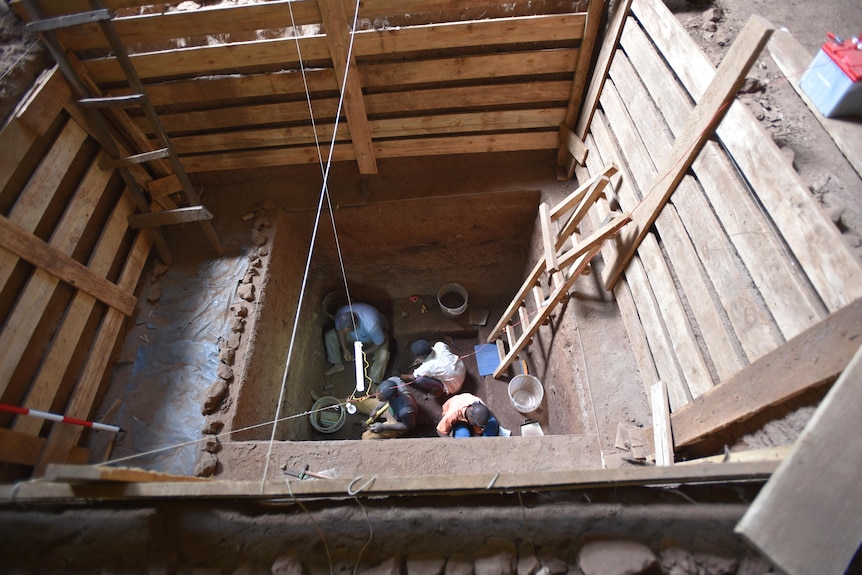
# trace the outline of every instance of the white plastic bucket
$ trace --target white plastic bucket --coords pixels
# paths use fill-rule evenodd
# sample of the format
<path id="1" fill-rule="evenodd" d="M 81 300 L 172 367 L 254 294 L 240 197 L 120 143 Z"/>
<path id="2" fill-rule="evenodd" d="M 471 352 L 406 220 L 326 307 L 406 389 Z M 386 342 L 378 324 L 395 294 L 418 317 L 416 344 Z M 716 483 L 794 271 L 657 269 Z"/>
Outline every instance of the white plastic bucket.
<path id="1" fill-rule="evenodd" d="M 464 313 L 468 305 L 468 294 L 466 289 L 459 284 L 455 283 L 444 284 L 438 291 L 437 300 L 439 305 L 444 316 L 451 317 L 457 317 Z"/>
<path id="2" fill-rule="evenodd" d="M 544 393 L 542 383 L 536 377 L 526 374 L 522 374 L 514 377 L 508 384 L 508 394 L 513 405 L 517 411 L 525 414 L 533 412 L 538 408 L 542 401 Z"/>
<path id="3" fill-rule="evenodd" d="M 346 411 L 339 399 L 331 396 L 324 396 L 315 401 L 312 407 L 312 412 L 309 416 L 311 425 L 318 431 L 322 433 L 334 433 L 341 429 L 346 420 Z"/>

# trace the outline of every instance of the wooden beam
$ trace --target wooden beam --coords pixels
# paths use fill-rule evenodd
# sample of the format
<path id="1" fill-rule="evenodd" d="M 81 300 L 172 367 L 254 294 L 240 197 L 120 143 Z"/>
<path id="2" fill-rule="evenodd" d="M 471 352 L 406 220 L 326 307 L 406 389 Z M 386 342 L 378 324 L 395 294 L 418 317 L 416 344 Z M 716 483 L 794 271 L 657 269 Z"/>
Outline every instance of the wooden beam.
<path id="1" fill-rule="evenodd" d="M 360 69 L 362 84 L 365 88 L 400 86 L 438 82 L 447 82 L 493 78 L 505 78 L 532 77 L 569 72 L 576 66 L 579 50 L 574 48 L 560 48 L 525 52 L 474 55 L 457 58 L 444 58 L 426 61 L 414 61 L 399 63 L 364 64 Z M 555 142 L 555 148 L 559 146 L 559 142 Z"/>
<path id="2" fill-rule="evenodd" d="M 712 83 L 698 103 L 684 130 L 676 140 L 673 149 L 659 171 L 658 176 L 642 201 L 632 213 L 633 223 L 622 236 L 619 246 L 620 252 L 616 260 L 607 264 L 603 272 L 603 278 L 606 288 L 611 290 L 635 252 L 638 246 L 651 227 L 704 144 L 721 120 L 745 78 L 746 73 L 758 56 L 774 29 L 770 23 L 758 16 L 752 16 L 738 36 L 723 60 Z"/>
<path id="3" fill-rule="evenodd" d="M 86 133 L 75 121 L 69 121 L 62 129 L 51 147 L 45 154 L 42 160 L 18 197 L 8 216 L 9 220 L 28 233 L 33 233 L 46 211 L 52 198 L 66 175 L 87 137 Z M 5 287 L 19 259 L 17 255 L 8 251 L 0 250 L 0 291 Z M 18 149 L 6 137 L 8 133 L 5 129 L 0 138 L 3 149 L 10 152 L 7 156 L 15 156 Z M 8 154 L 0 154 L 0 165 Z M 11 122 L 7 129 L 17 124 Z"/>
<path id="4" fill-rule="evenodd" d="M 550 218 L 550 208 L 546 202 L 542 202 L 539 207 L 539 217 L 544 249 L 545 271 L 550 274 L 554 273 L 558 271 L 557 262 L 556 235 L 552 228 L 553 225 Z"/>
<path id="5" fill-rule="evenodd" d="M 585 38 L 584 26 L 587 17 L 582 13 L 546 14 L 437 23 L 357 31 L 354 50 L 357 57 L 365 58 L 402 53 L 426 52 L 456 48 L 482 47 L 505 44 L 527 44 L 539 42 L 557 43 L 562 42 L 574 43 Z M 325 23 L 328 27 L 326 8 L 321 6 Z M 589 57 L 590 47 L 582 43 L 581 49 L 587 48 Z M 339 5 L 344 6 L 339 0 L 333 0 Z"/>
<path id="6" fill-rule="evenodd" d="M 474 493 L 490 494 L 518 491 L 548 491 L 642 485 L 667 485 L 741 480 L 756 481 L 766 480 L 778 465 L 776 461 L 751 462 L 658 467 L 654 466 L 607 469 L 589 469 L 535 473 L 491 473 L 456 475 L 392 477 L 379 476 L 362 489 L 358 496 L 447 494 Z M 265 482 L 257 481 L 210 481 L 174 483 L 148 482 L 142 483 L 102 482 L 91 484 L 70 484 L 39 481 L 0 485 L 0 500 L 20 503 L 33 500 L 49 501 L 108 500 L 140 500 L 170 498 L 205 499 L 219 498 L 268 499 L 275 496 L 304 498 L 343 497 L 356 481 L 355 477 L 329 479 L 325 481 L 293 481 L 289 487 L 283 479 Z"/>
<path id="7" fill-rule="evenodd" d="M 617 44 L 631 6 L 632 0 L 625 0 L 616 6 L 614 12 L 610 17 L 609 23 L 606 29 L 595 65 L 592 70 L 589 84 L 579 106 L 579 114 L 576 120 L 572 120 L 572 131 L 580 140 L 585 141 L 593 116 L 598 105 L 600 95 L 616 50 Z M 576 163 L 573 158 L 569 158 L 562 153 L 562 147 L 558 155 L 558 176 L 568 180 L 572 177 Z M 587 68 L 581 68 L 585 73 Z"/>
<path id="8" fill-rule="evenodd" d="M 126 318 L 116 309 L 110 307 L 106 312 L 92 345 L 84 367 L 73 391 L 72 397 L 65 412 L 67 416 L 82 419 L 88 419 L 100 385 L 109 366 L 112 353 Z M 34 476 L 41 476 L 49 463 L 61 463 L 69 461 L 70 454 L 74 452 L 83 429 L 77 426 L 53 426 L 35 469 Z M 144 230 L 138 234 L 123 268 L 118 285 L 120 289 L 133 291 L 139 280 L 153 243 L 153 235 L 150 230 Z"/>
<path id="9" fill-rule="evenodd" d="M 565 149 L 568 153 L 578 164 L 583 165 L 587 155 L 588 149 L 582 140 L 578 138 L 570 128 L 564 124 L 560 124 L 559 131 L 559 138 L 562 149 Z"/>
<path id="10" fill-rule="evenodd" d="M 376 174 L 378 170 L 372 142 L 372 136 L 362 91 L 361 77 L 356 62 L 356 53 L 350 47 L 353 18 L 349 22 L 342 2 L 338 0 L 318 0 L 326 32 L 326 38 L 338 82 L 341 87 L 344 109 L 358 167 L 361 174 Z M 354 30 L 353 38 L 357 38 Z"/>
<path id="11" fill-rule="evenodd" d="M 19 122 L 38 135 L 44 134 L 62 110 L 71 97 L 71 88 L 56 64 L 53 68 L 44 72 L 39 76 L 31 89 L 19 103 L 13 113 L 15 121 Z"/>
<path id="12" fill-rule="evenodd" d="M 464 136 L 450 136 L 392 141 L 374 142 L 375 157 L 380 158 L 391 158 L 473 153 L 554 149 L 556 145 L 556 132 L 532 132 L 523 134 L 480 134 Z M 305 146 L 299 148 L 255 150 L 221 154 L 209 154 L 181 157 L 183 166 L 189 173 L 235 169 L 313 163 L 319 162 L 316 146 Z M 352 145 L 336 144 L 333 161 L 346 161 L 355 159 Z"/>
<path id="13" fill-rule="evenodd" d="M 654 435 L 655 463 L 660 466 L 674 465 L 674 450 L 667 391 L 667 387 L 664 381 L 659 381 L 652 385 L 650 392 L 650 398 Z"/>
<path id="14" fill-rule="evenodd" d="M 858 483 L 862 453 L 862 443 L 853 439 L 857 431 L 862 404 L 862 349 L 856 341 L 857 349 L 851 361 L 821 403 L 795 443 L 794 447 L 759 493 L 737 526 L 735 531 L 741 534 L 785 573 L 840 574 L 846 572 L 862 541 L 862 497 L 858 497 Z"/>
<path id="15" fill-rule="evenodd" d="M 199 205 L 158 212 L 151 212 L 143 214 L 136 214 L 130 215 L 128 219 L 130 226 L 134 229 L 138 229 L 146 227 L 157 227 L 198 221 L 209 220 L 213 219 L 213 214 L 203 206 Z"/>
<path id="16" fill-rule="evenodd" d="M 541 109 L 493 111 L 429 115 L 369 120 L 368 127 L 374 139 L 417 137 L 432 135 L 459 134 L 551 128 L 557 124 L 564 110 L 557 108 L 539 108 Z M 331 142 L 335 122 L 319 121 L 313 126 L 305 125 L 277 128 L 258 128 L 248 127 L 244 130 L 230 130 L 190 136 L 175 136 L 171 141 L 178 153 L 183 155 L 218 151 L 238 151 L 244 149 L 285 146 L 312 145 L 316 141 Z M 338 142 L 346 142 L 352 139 L 352 131 L 342 122 L 339 126 Z"/>
<path id="17" fill-rule="evenodd" d="M 56 250 L 37 237 L 27 233 L 4 217 L 0 217 L 0 247 L 15 253 L 19 258 L 23 259 L 55 276 L 65 282 L 92 295 L 97 299 L 116 309 L 125 315 L 132 315 L 137 301 L 132 293 L 123 291 L 116 285 L 103 278 L 94 275 L 87 267 L 68 256 Z"/>
<path id="18" fill-rule="evenodd" d="M 49 411 L 96 304 L 96 299 L 85 292 L 78 290 L 69 306 L 53 339 L 49 350 L 26 394 L 22 405 L 27 408 Z M 120 248 L 128 227 L 127 217 L 134 211 L 134 203 L 128 194 L 123 194 L 103 229 L 88 266 L 91 271 L 104 277 L 108 274 Z M 17 417 L 12 427 L 15 431 L 37 435 L 43 426 L 43 421 L 30 417 Z"/>
<path id="19" fill-rule="evenodd" d="M 40 454 L 46 442 L 45 438 L 0 428 L 0 461 L 14 464 L 30 466 L 36 465 Z M 88 450 L 76 446 L 70 455 L 70 459 L 76 463 L 85 463 L 88 458 Z M 38 420 L 41 424 L 44 420 Z"/>
<path id="20" fill-rule="evenodd" d="M 810 389 L 833 382 L 847 365 L 858 347 L 862 337 L 862 299 L 858 299 L 749 365 L 738 373 L 672 414 L 671 419 L 676 447 L 690 446 L 734 425 L 745 421 L 767 408 L 779 405 Z M 652 431 L 647 427 L 648 436 Z"/>
<path id="21" fill-rule="evenodd" d="M 566 115 L 560 127 L 560 141 L 561 145 L 557 155 L 557 177 L 561 182 L 572 178 L 575 164 L 584 165 L 586 150 L 584 143 L 585 136 L 577 136 L 572 130 L 582 109 L 582 105 L 590 67 L 596 43 L 600 38 L 600 27 L 607 3 L 597 0 L 592 0 L 589 4 L 579 60 L 575 71 L 569 96 Z"/>
<path id="22" fill-rule="evenodd" d="M 862 296 L 862 273 L 859 260 L 853 253 L 837 228 L 823 211 L 798 173 L 792 169 L 775 169 L 775 166 L 786 166 L 786 161 L 778 147 L 744 103 L 734 101 L 716 132 L 723 146 L 733 158 L 735 170 L 739 170 L 756 196 L 758 204 L 768 213 L 798 262 L 829 311 L 833 312 Z M 685 88 L 695 101 L 699 100 L 717 75 L 710 61 L 661 0 L 634 0 L 632 8 L 640 24 L 648 33 Z"/>
<path id="23" fill-rule="evenodd" d="M 692 169 L 699 185 L 686 187 L 686 178 L 675 193 L 673 205 L 688 231 L 684 231 L 681 225 L 668 225 L 674 210 L 665 209 L 656 223 L 661 238 L 679 237 L 672 227 L 692 241 L 663 241 L 664 245 L 694 244 L 702 256 L 705 270 L 715 286 L 749 360 L 753 360 L 774 348 L 774 329 L 764 330 L 773 321 L 752 303 L 762 297 L 786 341 L 829 314 L 806 279 L 801 276 L 798 264 L 788 257 L 786 244 L 772 230 L 789 231 L 788 228 L 815 227 L 816 218 L 808 217 L 792 226 L 771 223 L 738 170 L 717 141 L 709 141 L 693 163 Z M 617 58 L 612 73 L 614 83 L 625 102 L 620 104 L 639 125 L 640 138 L 650 140 L 649 152 L 661 159 L 674 144 L 666 132 L 655 130 L 656 125 L 668 126 L 673 134 L 681 132 L 693 107 L 688 96 L 680 89 L 673 73 L 638 25 L 630 25 L 625 28 L 620 42 L 627 56 Z M 721 380 L 738 371 L 736 354 L 727 347 L 728 338 L 723 329 L 714 329 L 702 316 L 697 322 L 718 333 L 714 335 L 704 332 L 704 338 Z M 647 91 L 660 109 L 632 104 L 642 101 Z M 766 142 L 751 141 L 751 155 L 762 155 Z M 692 272 L 697 268 L 685 263 L 679 267 L 692 271 L 687 279 L 690 286 L 701 274 Z M 691 305 L 696 317 L 710 311 L 713 305 Z M 737 270 L 738 266 L 728 254 L 735 249 L 747 270 Z M 761 296 L 753 298 L 750 286 L 752 279 Z M 683 258 L 669 252 L 668 257 L 676 265 Z"/>
<path id="24" fill-rule="evenodd" d="M 74 483 L 107 481 L 112 482 L 135 483 L 157 482 L 166 483 L 207 482 L 213 480 L 199 477 L 178 475 L 136 468 L 100 466 L 94 465 L 79 465 L 59 464 L 55 463 L 48 466 L 44 477 L 47 481 Z"/>
<path id="25" fill-rule="evenodd" d="M 183 192 L 183 187 L 175 173 L 168 176 L 147 182 L 146 187 L 153 200 L 158 201 L 172 194 Z"/>
<path id="26" fill-rule="evenodd" d="M 129 57 L 141 80 L 153 80 L 165 77 L 190 76 L 259 68 L 267 65 L 299 67 L 296 38 L 281 38 L 273 40 L 244 42 L 212 46 L 201 46 L 141 54 L 133 54 Z M 98 85 L 126 82 L 126 77 L 116 58 L 108 57 L 82 61 L 90 76 Z M 329 53 L 324 35 L 300 36 L 299 42 L 303 60 L 313 62 L 329 61 Z"/>

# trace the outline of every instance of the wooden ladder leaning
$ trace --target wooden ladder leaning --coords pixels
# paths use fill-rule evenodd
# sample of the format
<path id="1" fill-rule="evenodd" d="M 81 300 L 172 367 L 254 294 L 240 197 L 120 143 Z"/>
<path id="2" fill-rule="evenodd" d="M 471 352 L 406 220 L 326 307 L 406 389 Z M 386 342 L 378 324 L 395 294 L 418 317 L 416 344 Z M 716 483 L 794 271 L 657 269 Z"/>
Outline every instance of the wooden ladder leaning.
<path id="1" fill-rule="evenodd" d="M 21 0 L 29 19 L 27 28 L 39 34 L 71 86 L 79 107 L 87 116 L 98 140 L 112 160 L 110 167 L 118 170 L 131 194 L 139 213 L 129 216 L 129 223 L 132 228 L 151 228 L 155 245 L 161 259 L 168 265 L 172 260 L 165 239 L 157 227 L 171 224 L 199 221 L 205 235 L 219 256 L 223 255 L 224 251 L 211 223 L 212 214 L 204 207 L 163 127 L 156 111 L 145 92 L 142 83 L 112 22 L 113 12 L 102 7 L 100 0 L 89 0 L 91 11 L 42 19 L 36 0 Z M 53 31 L 97 22 L 125 76 L 132 93 L 128 95 L 103 97 L 93 83 L 84 81 L 62 45 L 57 39 Z M 157 149 L 130 155 L 123 154 L 102 109 L 140 107 L 150 124 L 158 145 Z M 159 180 L 166 186 L 182 192 L 189 206 L 152 213 L 142 187 L 130 170 L 141 163 L 167 160 L 173 173 Z"/>
<path id="2" fill-rule="evenodd" d="M 580 186 L 555 206 L 551 207 L 546 203 L 541 203 L 539 211 L 545 257 L 539 260 L 488 337 L 488 343 L 496 343 L 501 362 L 492 375 L 496 380 L 504 373 L 515 359 L 529 344 L 540 327 L 545 324 L 557 305 L 567 299 L 572 286 L 601 248 L 606 240 L 616 235 L 622 227 L 630 221 L 630 214 L 609 215 L 601 225 L 587 237 L 578 239 L 578 227 L 590 209 L 604 193 L 605 188 L 610 184 L 610 178 L 618 172 L 615 166 L 609 165 Z M 559 232 L 554 232 L 554 223 L 568 217 Z M 546 298 L 542 285 L 543 277 L 550 293 Z M 528 299 L 532 295 L 532 313 L 528 311 Z M 569 238 L 573 247 L 562 252 Z M 503 337 L 508 341 L 508 353 L 504 344 Z M 517 314 L 518 320 L 512 323 Z"/>

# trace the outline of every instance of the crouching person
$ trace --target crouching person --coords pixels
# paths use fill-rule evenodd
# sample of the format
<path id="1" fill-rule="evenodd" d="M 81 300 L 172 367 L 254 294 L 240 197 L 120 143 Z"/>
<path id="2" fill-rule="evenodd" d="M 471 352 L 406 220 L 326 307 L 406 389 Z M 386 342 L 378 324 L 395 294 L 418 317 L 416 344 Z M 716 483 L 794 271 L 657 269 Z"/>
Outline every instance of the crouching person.
<path id="1" fill-rule="evenodd" d="M 442 417 L 437 426 L 437 432 L 439 436 L 446 437 L 450 435 L 454 437 L 489 436 L 498 436 L 500 432 L 499 424 L 494 416 L 480 398 L 468 393 L 462 393 L 453 396 L 442 405 Z"/>
<path id="2" fill-rule="evenodd" d="M 416 427 L 418 407 L 416 401 L 399 377 L 395 376 L 381 382 L 377 390 L 377 398 L 380 403 L 376 406 L 371 407 L 371 413 L 377 412 L 384 403 L 388 403 L 388 407 L 382 415 L 383 422 L 373 421 L 362 435 L 362 440 L 393 438 L 401 436 Z"/>

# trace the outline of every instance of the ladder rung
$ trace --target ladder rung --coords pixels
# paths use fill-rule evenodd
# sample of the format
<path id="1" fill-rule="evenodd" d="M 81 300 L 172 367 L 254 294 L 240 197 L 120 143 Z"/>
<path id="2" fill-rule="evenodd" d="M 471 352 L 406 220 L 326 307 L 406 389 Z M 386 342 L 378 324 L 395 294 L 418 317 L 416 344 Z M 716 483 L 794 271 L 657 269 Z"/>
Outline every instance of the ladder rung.
<path id="1" fill-rule="evenodd" d="M 92 11 L 67 15 L 35 21 L 26 24 L 26 28 L 31 31 L 38 32 L 43 32 L 82 25 L 100 21 L 109 20 L 113 17 L 112 11 L 107 9 L 101 9 Z"/>
<path id="2" fill-rule="evenodd" d="M 127 167 L 132 165 L 139 164 L 164 158 L 169 156 L 170 152 L 168 148 L 163 148 L 134 155 L 123 159 L 110 161 L 110 167 L 116 168 L 121 167 Z"/>
<path id="3" fill-rule="evenodd" d="M 84 108 L 121 107 L 126 107 L 139 105 L 142 100 L 146 97 L 144 94 L 134 94 L 130 95 L 109 97 L 87 98 L 78 100 L 78 104 Z"/>

